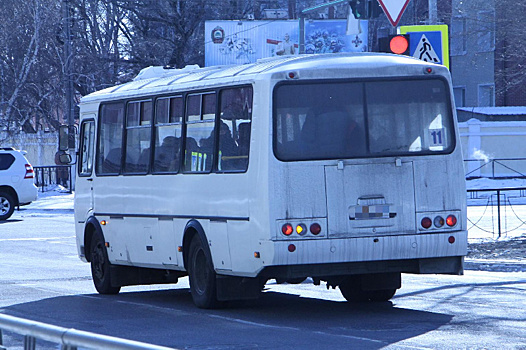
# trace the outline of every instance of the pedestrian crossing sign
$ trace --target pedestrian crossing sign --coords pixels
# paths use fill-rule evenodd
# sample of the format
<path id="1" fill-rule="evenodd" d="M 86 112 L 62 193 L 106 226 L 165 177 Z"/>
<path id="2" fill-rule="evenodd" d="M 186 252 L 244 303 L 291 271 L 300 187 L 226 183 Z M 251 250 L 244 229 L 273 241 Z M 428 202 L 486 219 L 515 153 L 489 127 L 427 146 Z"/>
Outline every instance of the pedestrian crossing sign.
<path id="1" fill-rule="evenodd" d="M 409 55 L 427 62 L 441 64 L 445 66 L 449 69 L 449 50 L 448 29 L 448 25 L 423 25 L 421 26 L 403 26 L 399 27 L 399 34 L 408 34 L 410 37 L 410 42 Z"/>

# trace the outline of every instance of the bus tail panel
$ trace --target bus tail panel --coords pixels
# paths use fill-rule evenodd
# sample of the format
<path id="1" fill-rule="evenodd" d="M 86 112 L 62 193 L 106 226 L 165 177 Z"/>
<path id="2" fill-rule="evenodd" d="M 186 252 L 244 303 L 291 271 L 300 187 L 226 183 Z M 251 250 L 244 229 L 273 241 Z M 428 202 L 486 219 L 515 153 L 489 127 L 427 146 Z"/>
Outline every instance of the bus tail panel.
<path id="1" fill-rule="evenodd" d="M 328 230 L 329 238 L 360 237 L 366 235 L 391 233 L 395 232 L 399 234 L 415 232 L 415 204 L 413 170 L 413 162 L 397 160 L 387 163 L 355 164 L 347 165 L 341 160 L 337 166 L 326 166 L 325 171 L 327 198 Z"/>

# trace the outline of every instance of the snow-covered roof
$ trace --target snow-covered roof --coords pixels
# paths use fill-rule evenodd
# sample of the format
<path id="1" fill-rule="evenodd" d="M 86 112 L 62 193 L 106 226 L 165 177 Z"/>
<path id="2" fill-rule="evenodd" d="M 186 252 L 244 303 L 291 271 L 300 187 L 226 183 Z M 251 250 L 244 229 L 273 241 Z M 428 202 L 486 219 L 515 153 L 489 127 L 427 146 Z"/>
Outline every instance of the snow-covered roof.
<path id="1" fill-rule="evenodd" d="M 466 112 L 479 114 L 496 116 L 501 115 L 526 115 L 526 106 L 511 106 L 509 107 L 503 106 L 501 107 L 458 107 L 457 110 Z"/>
<path id="2" fill-rule="evenodd" d="M 413 68 L 412 72 L 424 72 L 423 67 L 435 66 L 435 72 L 442 74 L 443 67 L 405 56 L 376 53 L 342 53 L 340 54 L 326 54 L 277 57 L 261 59 L 255 63 L 232 66 L 215 66 L 200 68 L 194 65 L 179 69 L 175 69 L 159 67 L 150 67 L 143 69 L 133 81 L 101 90 L 93 93 L 82 98 L 82 102 L 90 102 L 103 99 L 129 98 L 136 95 L 172 91 L 190 86 L 194 88 L 198 86 L 202 87 L 229 81 L 248 81 L 254 79 L 263 74 L 269 74 L 299 70 L 307 70 L 319 72 L 324 69 L 327 73 L 333 68 L 350 67 L 346 74 L 352 74 L 350 68 L 360 76 L 372 76 L 376 74 L 400 75 L 400 65 Z M 412 74 L 407 69 L 406 74 Z"/>

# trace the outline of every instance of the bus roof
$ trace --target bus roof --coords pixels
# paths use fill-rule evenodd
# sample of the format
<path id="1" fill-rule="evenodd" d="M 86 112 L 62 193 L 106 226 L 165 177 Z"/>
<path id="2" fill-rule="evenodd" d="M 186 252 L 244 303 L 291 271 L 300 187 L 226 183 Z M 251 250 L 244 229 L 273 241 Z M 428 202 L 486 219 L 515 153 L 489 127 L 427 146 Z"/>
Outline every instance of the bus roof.
<path id="1" fill-rule="evenodd" d="M 341 53 L 339 54 L 319 54 L 268 58 L 259 60 L 255 63 L 240 65 L 200 67 L 196 65 L 191 65 L 181 69 L 176 69 L 165 67 L 148 67 L 144 69 L 130 82 L 107 88 L 88 95 L 82 98 L 82 103 L 93 102 L 100 100 L 114 100 L 149 94 L 177 91 L 181 88 L 198 88 L 217 84 L 234 82 L 239 83 L 257 79 L 259 75 L 271 73 L 295 71 L 300 71 L 304 69 L 319 69 L 342 68 L 346 66 L 350 68 L 365 69 L 370 72 L 375 71 L 379 68 L 398 66 L 403 65 L 407 66 L 428 67 L 443 67 L 406 56 L 378 53 Z"/>

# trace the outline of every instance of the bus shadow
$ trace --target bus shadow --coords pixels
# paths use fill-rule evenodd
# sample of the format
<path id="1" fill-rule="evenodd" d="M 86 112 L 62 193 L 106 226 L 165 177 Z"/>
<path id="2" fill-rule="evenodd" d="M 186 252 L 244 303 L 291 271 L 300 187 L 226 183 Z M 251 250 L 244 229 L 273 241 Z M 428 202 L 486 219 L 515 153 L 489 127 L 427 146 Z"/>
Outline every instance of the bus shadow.
<path id="1" fill-rule="evenodd" d="M 107 296 L 92 294 L 56 297 L 3 308 L 4 313 L 54 325 L 178 348 L 197 349 L 205 348 L 236 349 L 268 348 L 273 349 L 317 349 L 321 348 L 342 349 L 356 348 L 376 349 L 433 331 L 449 323 L 453 316 L 445 314 L 400 308 L 390 302 L 378 303 L 351 303 L 312 298 L 266 290 L 258 301 L 229 303 L 226 307 L 213 310 L 204 310 L 194 307 L 188 287 L 179 289 L 137 292 L 123 292 L 119 295 Z"/>
<path id="2" fill-rule="evenodd" d="M 20 222 L 24 220 L 20 219 L 7 219 L 9 220 L 1 221 L 0 220 L 0 225 L 2 224 L 6 224 Z"/>

